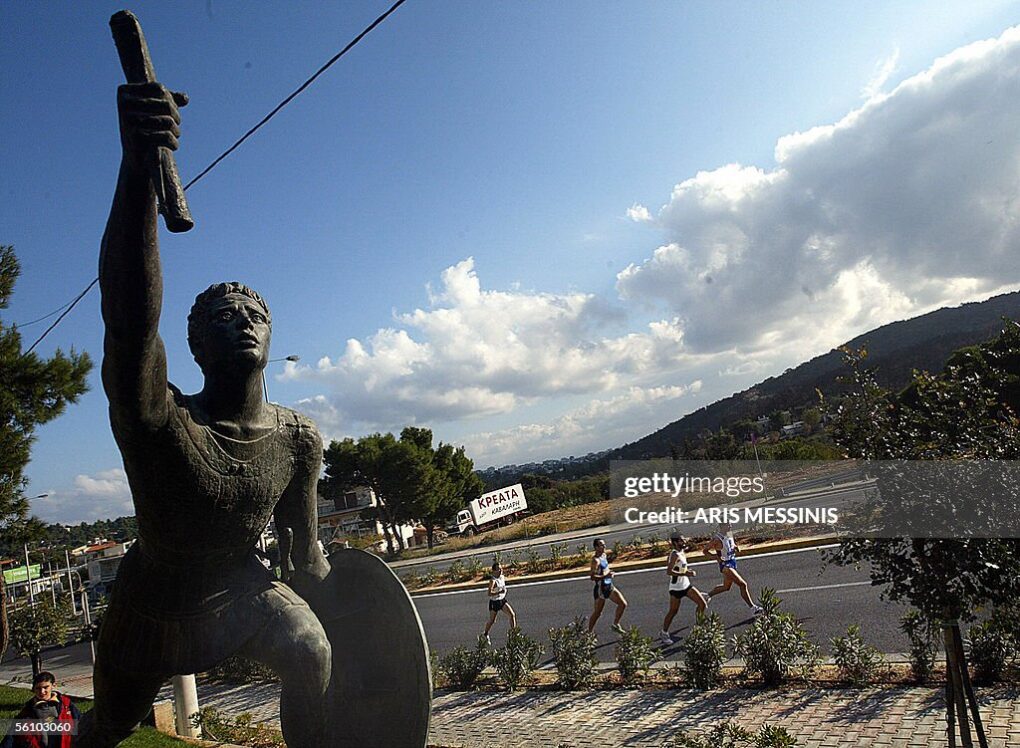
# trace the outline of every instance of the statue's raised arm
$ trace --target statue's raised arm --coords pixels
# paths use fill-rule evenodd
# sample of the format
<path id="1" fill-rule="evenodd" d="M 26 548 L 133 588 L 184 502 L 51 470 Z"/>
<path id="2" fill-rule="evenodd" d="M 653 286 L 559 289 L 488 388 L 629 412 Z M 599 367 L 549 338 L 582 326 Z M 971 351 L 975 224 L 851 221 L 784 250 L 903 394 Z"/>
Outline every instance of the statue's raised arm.
<path id="1" fill-rule="evenodd" d="M 180 118 L 178 108 L 188 103 L 186 96 L 169 91 L 159 83 L 120 85 L 117 98 L 122 148 L 122 158 L 114 200 L 102 242 L 99 273 L 105 334 L 102 375 L 115 431 L 137 427 L 157 428 L 165 423 L 167 415 L 167 383 L 165 351 L 158 330 L 162 299 L 162 275 L 158 247 L 156 194 L 146 166 L 159 146 L 177 150 Z"/>

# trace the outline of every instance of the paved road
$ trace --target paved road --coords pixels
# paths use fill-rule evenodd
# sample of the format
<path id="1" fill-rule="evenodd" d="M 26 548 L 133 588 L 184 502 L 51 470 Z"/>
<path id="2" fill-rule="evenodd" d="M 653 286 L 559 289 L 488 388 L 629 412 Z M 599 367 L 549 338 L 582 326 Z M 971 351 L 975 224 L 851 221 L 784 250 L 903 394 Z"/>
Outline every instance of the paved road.
<path id="1" fill-rule="evenodd" d="M 779 590 L 784 608 L 794 613 L 827 654 L 829 638 L 844 634 L 850 623 L 861 623 L 865 640 L 887 653 L 906 652 L 908 643 L 897 627 L 906 608 L 879 600 L 879 590 L 871 587 L 866 571 L 839 567 L 823 567 L 818 549 L 742 558 L 739 568 L 755 592 L 765 585 Z M 524 632 L 548 644 L 548 628 L 568 624 L 576 615 L 589 615 L 592 605 L 592 584 L 584 578 L 510 585 L 508 594 Z M 458 646 L 471 646 L 482 629 L 487 615 L 485 590 L 456 593 L 442 593 L 414 597 L 431 647 L 442 653 Z M 638 625 L 645 633 L 656 637 L 668 604 L 665 575 L 659 568 L 618 573 L 616 582 L 630 604 L 622 623 Z M 726 623 L 728 637 L 740 632 L 752 621 L 735 587 L 713 600 L 711 607 Z M 617 636 L 609 630 L 614 606 L 609 603 L 598 625 L 600 659 L 611 661 Z M 721 578 L 713 561 L 693 564 L 698 573 L 694 585 L 707 592 Z M 695 606 L 685 600 L 673 626 L 674 639 L 681 639 L 690 628 Z M 507 628 L 504 615 L 495 624 L 493 640 L 496 644 Z M 663 659 L 679 658 L 678 646 L 663 649 Z"/>
<path id="2" fill-rule="evenodd" d="M 817 549 L 748 557 L 740 561 L 740 569 L 755 591 L 766 585 L 778 589 L 784 608 L 794 613 L 827 654 L 829 637 L 842 635 L 850 623 L 861 623 L 865 640 L 887 654 L 905 652 L 908 645 L 897 624 L 906 608 L 879 600 L 879 590 L 871 587 L 865 570 L 823 566 Z M 509 585 L 509 596 L 526 633 L 548 645 L 548 628 L 567 624 L 576 615 L 588 615 L 592 606 L 591 583 L 584 578 Z M 430 646 L 442 654 L 457 646 L 472 646 L 487 617 L 485 590 L 457 593 L 443 593 L 414 597 Z M 624 618 L 624 625 L 637 624 L 646 634 L 656 636 L 668 603 L 665 575 L 658 569 L 619 572 L 615 579 L 631 605 Z M 91 671 L 87 644 L 44 652 L 44 666 L 55 671 L 63 682 L 76 681 L 70 692 L 83 695 L 92 689 L 84 683 Z M 712 601 L 711 609 L 723 616 L 729 637 L 743 630 L 752 621 L 735 588 Z M 611 661 L 617 636 L 610 631 L 613 607 L 609 603 L 598 625 L 600 660 Z M 31 678 L 29 661 L 8 659 L 0 667 L 0 682 Z M 721 579 L 713 561 L 693 564 L 698 573 L 694 585 L 707 591 Z M 683 639 L 693 620 L 694 606 L 685 600 L 673 626 L 674 639 Z M 503 616 L 493 629 L 493 640 L 497 645 L 507 626 Z M 661 649 L 661 659 L 679 659 L 677 645 Z"/>
<path id="3" fill-rule="evenodd" d="M 654 533 L 664 540 L 674 525 L 623 524 L 584 530 L 566 534 L 568 539 L 558 535 L 535 539 L 530 541 L 522 539 L 507 543 L 436 556 L 397 561 L 390 565 L 401 574 L 411 570 L 421 572 L 430 567 L 437 571 L 446 570 L 455 559 L 465 563 L 472 557 L 478 557 L 486 566 L 491 563 L 494 553 L 499 549 L 504 556 L 511 552 L 510 548 L 533 549 L 543 557 L 548 558 L 552 544 L 558 544 L 566 549 L 566 553 L 575 554 L 578 544 L 590 549 L 592 538 L 602 537 L 610 549 L 615 542 L 627 543 L 636 537 L 648 538 Z M 769 501 L 770 505 L 788 507 L 811 508 L 839 507 L 859 501 L 864 495 L 864 489 L 857 485 L 848 485 L 835 490 L 831 489 L 815 490 L 779 501 Z M 688 535 L 711 535 L 717 527 L 716 523 L 691 523 L 683 526 L 683 532 Z M 756 501 L 733 506 L 758 506 L 764 502 Z"/>

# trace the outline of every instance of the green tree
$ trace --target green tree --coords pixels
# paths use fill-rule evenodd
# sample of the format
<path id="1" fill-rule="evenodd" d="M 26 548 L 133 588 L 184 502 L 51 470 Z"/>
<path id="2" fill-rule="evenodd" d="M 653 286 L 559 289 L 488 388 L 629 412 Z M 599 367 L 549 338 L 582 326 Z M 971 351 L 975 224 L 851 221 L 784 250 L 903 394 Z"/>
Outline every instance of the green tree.
<path id="1" fill-rule="evenodd" d="M 950 460 L 1016 460 L 1020 455 L 1020 432 L 1016 415 L 1020 392 L 1020 327 L 1011 321 L 993 341 L 955 353 L 941 374 L 916 373 L 907 389 L 896 395 L 878 385 L 874 371 L 865 367 L 866 352 L 846 351 L 851 389 L 835 413 L 833 436 L 849 457 L 885 460 L 931 460 L 939 480 L 956 479 Z M 969 710 L 981 745 L 986 745 L 976 700 L 970 684 L 959 621 L 972 619 L 978 606 L 1007 604 L 1020 594 L 1020 541 L 1010 538 L 959 537 L 968 517 L 989 517 L 1001 511 L 1015 515 L 1018 499 L 1016 482 L 1007 482 L 999 491 L 968 494 L 966 512 L 960 512 L 959 502 L 941 498 L 948 492 L 933 492 L 922 486 L 899 485 L 884 498 L 883 512 L 889 516 L 924 516 L 929 523 L 941 523 L 943 532 L 936 537 L 860 537 L 844 539 L 829 560 L 843 565 L 868 563 L 873 583 L 884 585 L 884 597 L 909 602 L 931 621 L 941 621 L 947 658 L 947 718 L 951 739 L 958 719 L 963 744 L 970 745 Z"/>
<path id="2" fill-rule="evenodd" d="M 388 549 L 391 555 L 404 548 L 404 541 L 397 525 L 414 519 L 414 501 L 419 491 L 430 486 L 433 479 L 431 458 L 414 443 L 414 438 L 420 438 L 419 433 L 407 441 L 399 441 L 390 433 L 376 434 L 363 437 L 356 441 L 350 438 L 331 442 L 324 455 L 326 474 L 323 484 L 327 492 L 352 490 L 361 486 L 368 486 L 375 494 L 379 505 L 363 512 L 365 519 L 379 519 L 383 527 Z"/>
<path id="3" fill-rule="evenodd" d="M 433 489 L 434 497 L 419 518 L 426 529 L 429 549 L 433 547 L 435 527 L 441 527 L 473 499 L 478 497 L 485 489 L 484 481 L 475 473 L 473 461 L 467 457 L 464 446 L 455 448 L 451 445 L 440 443 L 433 455 L 433 463 L 436 473 L 436 484 Z"/>
<path id="4" fill-rule="evenodd" d="M 44 646 L 51 644 L 64 644 L 68 630 L 68 620 L 71 614 L 70 607 L 65 600 L 58 600 L 56 605 L 48 598 L 44 596 L 33 605 L 26 603 L 10 614 L 10 628 L 11 642 L 18 653 L 31 659 L 33 676 L 42 670 L 42 658 L 41 653 Z"/>
<path id="5" fill-rule="evenodd" d="M 52 420 L 62 413 L 67 404 L 75 402 L 87 389 L 86 379 L 92 365 L 87 354 L 71 352 L 65 355 L 58 350 L 48 359 L 22 351 L 22 338 L 17 328 L 0 320 L 0 538 L 5 537 L 27 519 L 29 504 L 24 492 L 27 482 L 24 476 L 24 467 L 28 464 L 36 427 Z M 0 310 L 7 308 L 21 270 L 12 246 L 0 246 Z M 6 610 L 6 593 L 0 575 L 0 656 L 6 650 L 9 639 Z"/>
<path id="6" fill-rule="evenodd" d="M 801 419 L 808 429 L 808 433 L 813 432 L 816 427 L 821 423 L 822 417 L 821 413 L 817 408 L 811 407 L 813 408 L 806 408 L 801 415 Z"/>
<path id="7" fill-rule="evenodd" d="M 427 543 L 430 550 L 434 545 L 436 527 L 441 527 L 471 500 L 484 492 L 484 482 L 474 473 L 473 462 L 466 456 L 464 448 L 441 443 L 434 450 L 432 445 L 433 435 L 431 429 L 409 426 L 402 430 L 399 442 L 416 450 L 418 460 L 431 466 L 431 470 L 418 470 L 419 483 L 407 503 L 405 510 L 411 519 L 421 523 L 426 530 Z"/>

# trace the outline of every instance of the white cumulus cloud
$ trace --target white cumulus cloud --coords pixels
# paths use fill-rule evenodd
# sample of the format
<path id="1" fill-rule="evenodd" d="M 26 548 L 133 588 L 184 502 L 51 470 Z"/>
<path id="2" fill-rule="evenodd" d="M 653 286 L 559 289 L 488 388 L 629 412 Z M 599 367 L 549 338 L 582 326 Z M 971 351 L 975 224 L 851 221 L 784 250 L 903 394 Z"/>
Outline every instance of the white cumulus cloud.
<path id="1" fill-rule="evenodd" d="M 636 222 L 649 222 L 653 220 L 653 217 L 647 207 L 636 203 L 626 210 L 626 214 L 629 219 Z"/>
<path id="2" fill-rule="evenodd" d="M 461 441 L 474 446 L 471 453 L 476 465 L 483 466 L 545 459 L 553 455 L 581 454 L 623 444 L 645 435 L 683 415 L 687 409 L 683 407 L 682 398 L 701 391 L 702 381 L 696 380 L 689 384 L 642 388 L 633 386 L 613 397 L 596 399 L 549 422 L 524 424 L 497 431 L 478 433 L 466 437 Z"/>
<path id="3" fill-rule="evenodd" d="M 32 502 L 31 512 L 45 521 L 72 524 L 133 515 L 135 512 L 125 471 L 121 468 L 112 468 L 92 475 L 78 474 L 70 487 L 50 489 L 46 498 Z"/>
<path id="4" fill-rule="evenodd" d="M 886 83 L 897 68 L 899 59 L 900 51 L 897 47 L 891 55 L 877 62 L 871 77 L 862 90 L 862 97 L 868 99 L 880 93 Z"/>
<path id="5" fill-rule="evenodd" d="M 471 257 L 443 271 L 439 288 L 429 288 L 429 307 L 395 315 L 395 327 L 380 329 L 366 340 L 348 339 L 340 356 L 321 358 L 315 366 L 288 366 L 282 377 L 320 382 L 330 392 L 298 403 L 328 433 L 397 428 L 408 423 L 431 423 L 505 413 L 544 397 L 606 392 L 678 371 L 686 359 L 683 333 L 675 320 L 659 320 L 638 331 L 616 336 L 600 334 L 606 323 L 618 321 L 619 314 L 591 293 L 554 294 L 519 290 L 503 291 L 483 289 Z"/>
<path id="6" fill-rule="evenodd" d="M 617 289 L 623 299 L 654 307 L 663 305 L 678 317 L 691 351 L 719 351 L 741 346 L 753 349 L 783 341 L 813 339 L 824 349 L 868 328 L 942 306 L 982 298 L 1020 284 L 1020 101 L 1020 26 L 997 38 L 962 47 L 883 95 L 876 91 L 865 104 L 836 123 L 785 136 L 776 143 L 774 168 L 730 164 L 680 182 L 655 218 L 667 240 L 643 262 L 629 266 L 617 275 Z"/>

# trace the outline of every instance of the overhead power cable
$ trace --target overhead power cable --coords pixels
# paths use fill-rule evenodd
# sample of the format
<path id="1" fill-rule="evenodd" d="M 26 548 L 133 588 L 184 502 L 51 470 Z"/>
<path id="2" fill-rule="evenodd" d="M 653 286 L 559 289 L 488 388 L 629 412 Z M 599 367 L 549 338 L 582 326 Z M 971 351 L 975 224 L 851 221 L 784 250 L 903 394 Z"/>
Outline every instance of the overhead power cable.
<path id="1" fill-rule="evenodd" d="M 322 66 L 293 92 L 282 101 L 262 119 L 208 166 L 188 183 L 184 188 L 186 190 L 197 182 L 279 112 L 283 108 L 314 82 L 318 77 L 336 62 L 407 0 L 398 0 L 394 4 L 367 27 L 341 50 Z"/>
<path id="2" fill-rule="evenodd" d="M 217 157 L 204 169 L 184 186 L 185 191 L 201 179 L 279 112 L 283 108 L 307 88 L 323 73 L 327 70 L 403 4 L 407 0 L 397 0 L 383 13 L 378 17 L 296 89 L 278 104 L 272 110 L 225 151 Z M 25 353 L 30 353 L 60 322 L 97 283 L 98 276 L 71 302 L 67 308 L 40 336 Z M 38 322 L 48 318 L 65 307 L 61 307 L 32 322 Z"/>
<path id="3" fill-rule="evenodd" d="M 35 341 L 29 348 L 24 355 L 31 353 L 38 344 L 45 338 L 47 334 L 57 326 L 60 322 L 89 291 L 94 286 L 98 283 L 99 278 L 97 277 L 72 301 L 68 307 Z"/>
<path id="4" fill-rule="evenodd" d="M 56 309 L 36 319 L 23 323 L 15 323 L 15 326 L 21 329 L 41 322 L 58 313 L 68 306 L 71 302 L 69 301 Z"/>

